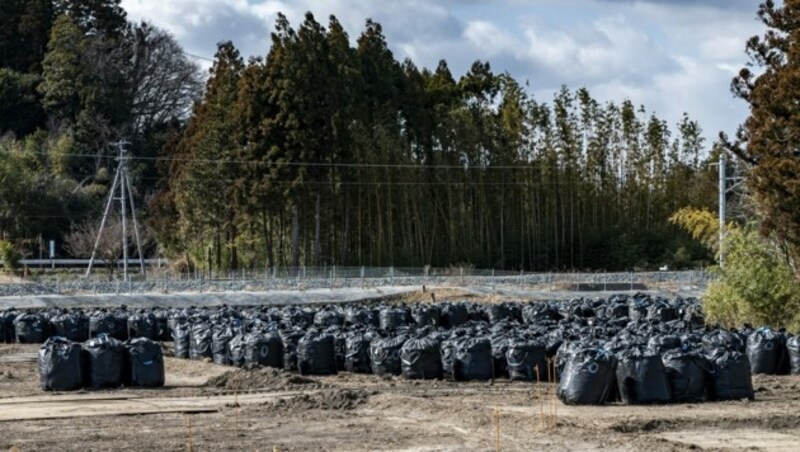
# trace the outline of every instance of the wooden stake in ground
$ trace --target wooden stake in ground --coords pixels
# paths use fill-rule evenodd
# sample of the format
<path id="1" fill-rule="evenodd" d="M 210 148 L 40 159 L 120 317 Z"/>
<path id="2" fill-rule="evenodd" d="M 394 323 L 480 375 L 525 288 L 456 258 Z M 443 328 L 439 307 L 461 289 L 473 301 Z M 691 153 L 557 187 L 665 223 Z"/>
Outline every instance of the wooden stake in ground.
<path id="1" fill-rule="evenodd" d="M 193 433 L 192 418 L 191 416 L 187 416 L 187 452 L 194 452 L 193 441 Z"/>
<path id="2" fill-rule="evenodd" d="M 496 452 L 500 452 L 501 448 L 500 443 L 500 410 L 497 406 L 495 409 L 495 432 Z"/>
<path id="3" fill-rule="evenodd" d="M 544 397 L 537 395 L 537 399 L 539 403 L 540 413 L 539 419 L 540 421 L 540 427 L 543 431 L 545 427 Z M 537 384 L 537 388 L 542 388 L 540 387 L 541 381 L 540 370 L 538 365 L 534 365 L 534 369 L 536 376 Z M 536 394 L 536 390 L 534 390 L 534 394 Z"/>
<path id="4" fill-rule="evenodd" d="M 239 385 L 239 374 L 237 371 L 234 375 L 234 433 L 234 441 L 235 449 L 239 449 L 239 407 L 238 399 Z"/>

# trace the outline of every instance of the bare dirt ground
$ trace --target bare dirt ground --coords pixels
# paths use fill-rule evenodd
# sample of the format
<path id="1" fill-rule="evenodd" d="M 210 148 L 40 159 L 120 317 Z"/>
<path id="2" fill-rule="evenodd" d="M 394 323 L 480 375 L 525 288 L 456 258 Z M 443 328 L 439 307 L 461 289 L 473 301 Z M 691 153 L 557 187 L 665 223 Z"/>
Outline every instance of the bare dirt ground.
<path id="1" fill-rule="evenodd" d="M 71 451 L 102 450 L 245 450 L 249 451 L 334 450 L 349 451 L 372 450 L 423 451 L 510 450 L 800 450 L 800 376 L 755 377 L 756 401 L 652 406 L 569 407 L 556 401 L 553 385 L 504 381 L 482 382 L 417 381 L 342 373 L 336 376 L 304 377 L 271 369 L 235 370 L 209 363 L 167 358 L 167 387 L 154 390 L 128 389 L 47 394 L 39 389 L 36 364 L 32 359 L 37 346 L 3 344 L 0 348 L 0 450 L 48 450 Z"/>

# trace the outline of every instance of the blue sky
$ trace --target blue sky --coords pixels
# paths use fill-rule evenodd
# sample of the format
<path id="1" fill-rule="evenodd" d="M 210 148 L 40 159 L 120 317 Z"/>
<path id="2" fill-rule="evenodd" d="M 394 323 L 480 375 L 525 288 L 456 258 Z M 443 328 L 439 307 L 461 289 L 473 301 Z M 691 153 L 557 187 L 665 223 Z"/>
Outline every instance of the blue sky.
<path id="1" fill-rule="evenodd" d="M 748 113 L 746 103 L 731 96 L 728 86 L 731 78 L 747 61 L 744 51 L 745 39 L 764 30 L 756 18 L 757 0 L 365 0 L 122 0 L 131 20 L 146 20 L 172 32 L 191 54 L 212 57 L 218 41 L 231 39 L 244 55 L 266 55 L 276 13 L 282 11 L 294 25 L 310 10 L 323 25 L 331 13 L 338 17 L 354 41 L 368 17 L 381 23 L 396 58 L 411 57 L 418 66 L 435 67 L 439 59 L 447 60 L 456 77 L 462 74 L 475 59 L 488 60 L 496 73 L 507 71 L 520 80 L 529 80 L 532 93 L 539 101 L 548 101 L 563 83 L 572 88 L 587 87 L 594 96 L 604 101 L 631 100 L 675 124 L 684 111 L 699 120 L 710 141 L 722 130 L 732 134 Z"/>

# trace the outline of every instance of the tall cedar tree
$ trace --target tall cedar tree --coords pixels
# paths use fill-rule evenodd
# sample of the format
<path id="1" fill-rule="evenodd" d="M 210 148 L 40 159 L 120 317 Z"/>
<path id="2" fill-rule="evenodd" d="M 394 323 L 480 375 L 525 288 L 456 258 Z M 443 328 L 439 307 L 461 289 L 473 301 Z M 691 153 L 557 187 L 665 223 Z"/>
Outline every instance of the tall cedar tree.
<path id="1" fill-rule="evenodd" d="M 673 133 L 662 120 L 627 101 L 620 105 L 595 101 L 586 90 L 560 90 L 549 104 L 535 99 L 508 74 L 495 74 L 487 62 L 476 62 L 458 81 L 443 60 L 432 71 L 394 59 L 379 24 L 369 20 L 354 47 L 336 19 L 331 17 L 325 29 L 309 13 L 295 30 L 283 14 L 278 17 L 269 54 L 244 64 L 230 44 L 221 47 L 207 91 L 177 143 L 166 146 L 165 155 L 176 158 L 158 205 L 175 222 L 160 222 L 170 254 L 186 253 L 205 267 L 222 270 L 243 265 L 253 268 L 326 265 L 405 266 L 470 264 L 475 266 L 515 269 L 595 268 L 616 269 L 648 268 L 665 263 L 687 266 L 708 256 L 665 220 L 677 209 L 686 205 L 715 208 L 706 193 L 716 180 L 702 158 L 702 129 L 686 117 Z"/>
<path id="2" fill-rule="evenodd" d="M 210 256 L 216 268 L 226 267 L 235 269 L 238 265 L 237 250 L 238 230 L 236 204 L 236 192 L 243 184 L 240 178 L 247 175 L 239 169 L 236 158 L 237 154 L 235 116 L 231 114 L 236 105 L 238 84 L 245 65 L 238 51 L 231 42 L 219 43 L 204 100 L 196 106 L 194 113 L 177 147 L 177 152 L 181 159 L 174 167 L 173 176 L 175 180 L 174 190 L 176 207 L 182 220 L 180 224 L 185 246 L 196 251 L 195 258 L 203 262 Z"/>
<path id="3" fill-rule="evenodd" d="M 3 0 L 0 4 L 0 67 L 7 68 L 20 72 L 38 74 L 41 70 L 41 64 L 44 56 L 53 19 L 53 11 L 52 0 Z"/>

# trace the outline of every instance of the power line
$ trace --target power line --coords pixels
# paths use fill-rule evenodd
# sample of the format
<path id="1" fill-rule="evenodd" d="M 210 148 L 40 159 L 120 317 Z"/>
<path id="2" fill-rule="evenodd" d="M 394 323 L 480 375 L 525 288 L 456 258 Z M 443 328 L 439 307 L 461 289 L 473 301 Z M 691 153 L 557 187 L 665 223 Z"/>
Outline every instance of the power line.
<path id="1" fill-rule="evenodd" d="M 267 184 L 294 185 L 315 185 L 374 186 L 415 186 L 419 185 L 428 186 L 459 186 L 463 187 L 482 186 L 515 186 L 519 187 L 540 186 L 577 186 L 580 184 L 573 181 L 551 181 L 547 182 L 537 181 L 534 182 L 523 180 L 516 182 L 502 182 L 458 181 L 345 181 L 302 181 L 280 180 L 269 180 Z M 183 181 L 188 181 L 208 183 L 207 179 L 195 177 L 179 178 Z M 137 180 L 148 181 L 161 181 L 167 178 L 145 177 Z M 224 182 L 233 182 L 238 180 L 231 178 L 223 178 L 215 177 L 214 180 Z"/>
<path id="2" fill-rule="evenodd" d="M 431 165 L 423 163 L 416 163 L 394 164 L 390 163 L 332 162 L 307 162 L 285 161 L 266 161 L 231 159 L 209 159 L 166 157 L 131 156 L 128 160 L 141 161 L 211 164 L 217 165 L 230 164 L 276 167 L 325 167 L 370 169 L 368 168 L 389 169 L 417 169 L 421 170 L 432 169 L 484 170 L 526 170 L 546 168 L 563 169 L 562 165 L 556 165 L 544 164 L 539 162 L 527 164 L 511 165 Z M 111 156 L 98 157 L 97 155 L 68 153 L 60 153 L 59 157 L 69 157 L 95 159 L 100 158 L 111 158 Z M 40 155 L 51 155 L 45 151 L 33 152 Z"/>
<path id="3" fill-rule="evenodd" d="M 214 59 L 194 54 L 184 51 L 183 50 L 184 55 L 185 55 L 192 58 L 203 60 L 214 63 Z"/>

